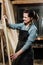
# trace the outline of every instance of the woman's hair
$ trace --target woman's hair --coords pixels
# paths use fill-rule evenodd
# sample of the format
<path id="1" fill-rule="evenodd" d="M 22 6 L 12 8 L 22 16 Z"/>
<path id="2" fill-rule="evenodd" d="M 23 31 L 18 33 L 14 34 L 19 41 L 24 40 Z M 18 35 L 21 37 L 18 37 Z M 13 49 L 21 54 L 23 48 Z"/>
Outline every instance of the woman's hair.
<path id="1" fill-rule="evenodd" d="M 38 20 L 39 18 L 38 14 L 33 10 L 30 10 L 26 9 L 22 12 L 24 13 L 28 13 L 28 16 L 33 18 L 34 20 Z"/>

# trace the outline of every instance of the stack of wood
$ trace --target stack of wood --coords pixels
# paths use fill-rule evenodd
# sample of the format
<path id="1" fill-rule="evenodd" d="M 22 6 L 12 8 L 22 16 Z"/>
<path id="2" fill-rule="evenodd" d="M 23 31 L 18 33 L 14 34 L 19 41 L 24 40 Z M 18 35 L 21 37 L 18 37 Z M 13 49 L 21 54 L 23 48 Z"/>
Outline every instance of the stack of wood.
<path id="1" fill-rule="evenodd" d="M 10 62 L 9 63 L 8 65 L 11 65 L 11 62 L 10 55 L 12 52 L 15 53 L 16 45 L 17 47 L 18 38 L 17 31 L 15 30 L 10 29 L 6 27 L 6 23 L 5 19 L 2 19 L 2 25 L 3 25 L 2 28 L 2 30 L 0 30 L 1 31 L 0 34 L 0 48 L 1 52 L 0 50 L 1 55 L 1 59 L 3 63 L 3 65 L 5 65 L 6 62 Z M 11 23 L 15 23 L 15 18 L 14 20 L 15 16 L 14 18 L 13 8 L 11 2 L 8 0 L 3 0 L 2 6 L 3 8 L 2 9 L 2 18 L 3 18 L 4 15 L 7 15 L 9 23 L 10 22 Z"/>

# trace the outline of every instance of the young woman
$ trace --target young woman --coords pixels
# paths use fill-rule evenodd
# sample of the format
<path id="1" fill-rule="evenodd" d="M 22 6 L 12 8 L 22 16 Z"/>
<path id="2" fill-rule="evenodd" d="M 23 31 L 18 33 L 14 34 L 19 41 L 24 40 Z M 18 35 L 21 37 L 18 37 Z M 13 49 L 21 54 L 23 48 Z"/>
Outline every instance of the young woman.
<path id="1" fill-rule="evenodd" d="M 36 20 L 37 22 L 38 16 L 35 12 L 36 11 L 25 9 L 23 12 L 23 23 L 15 24 L 9 24 L 7 21 L 6 23 L 9 28 L 20 30 L 22 34 L 20 34 L 18 44 L 14 55 L 11 55 L 11 57 L 13 60 L 12 65 L 33 65 L 34 53 L 33 54 L 32 44 L 35 40 L 37 36 L 37 28 L 34 24 L 34 23 L 32 22 Z"/>

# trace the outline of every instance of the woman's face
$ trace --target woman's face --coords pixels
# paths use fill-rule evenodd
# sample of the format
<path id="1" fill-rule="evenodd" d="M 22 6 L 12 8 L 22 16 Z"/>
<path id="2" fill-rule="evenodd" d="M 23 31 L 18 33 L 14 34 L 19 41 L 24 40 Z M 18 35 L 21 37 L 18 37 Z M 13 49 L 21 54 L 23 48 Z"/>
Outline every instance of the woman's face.
<path id="1" fill-rule="evenodd" d="M 24 23 L 28 23 L 32 20 L 31 19 L 28 15 L 28 13 L 23 13 L 23 19 Z"/>

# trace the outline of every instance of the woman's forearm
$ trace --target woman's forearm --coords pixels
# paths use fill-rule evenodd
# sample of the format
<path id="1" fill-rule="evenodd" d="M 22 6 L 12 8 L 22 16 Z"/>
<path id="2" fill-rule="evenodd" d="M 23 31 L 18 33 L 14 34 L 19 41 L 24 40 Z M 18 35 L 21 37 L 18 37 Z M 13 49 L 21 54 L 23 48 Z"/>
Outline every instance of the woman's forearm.
<path id="1" fill-rule="evenodd" d="M 10 27 L 12 29 L 18 29 L 18 30 L 22 28 L 23 24 L 24 23 L 14 24 L 10 24 L 9 22 L 8 27 Z"/>
<path id="2" fill-rule="evenodd" d="M 20 55 L 24 52 L 23 51 L 21 48 L 16 54 L 19 56 Z"/>

